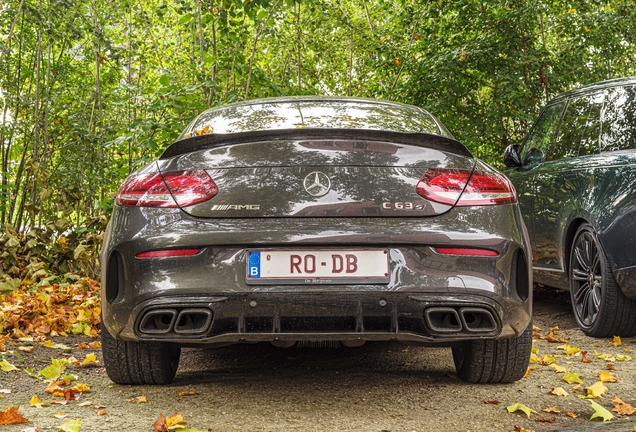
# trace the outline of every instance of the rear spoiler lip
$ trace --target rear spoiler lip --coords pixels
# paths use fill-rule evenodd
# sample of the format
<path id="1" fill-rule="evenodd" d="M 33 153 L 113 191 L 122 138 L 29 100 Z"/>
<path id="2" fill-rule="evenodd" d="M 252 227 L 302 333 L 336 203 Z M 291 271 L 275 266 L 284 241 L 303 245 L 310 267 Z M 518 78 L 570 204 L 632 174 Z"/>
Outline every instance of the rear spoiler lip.
<path id="1" fill-rule="evenodd" d="M 314 139 L 354 139 L 378 141 L 410 145 L 434 149 L 467 157 L 473 157 L 470 151 L 460 142 L 454 139 L 433 134 L 423 133 L 406 133 L 376 130 L 311 128 L 313 129 L 282 129 L 242 132 L 229 134 L 210 134 L 197 136 L 177 141 L 170 145 L 159 158 L 161 160 L 196 151 L 214 148 L 224 145 L 264 141 L 268 141 L 301 139 L 305 140 Z"/>

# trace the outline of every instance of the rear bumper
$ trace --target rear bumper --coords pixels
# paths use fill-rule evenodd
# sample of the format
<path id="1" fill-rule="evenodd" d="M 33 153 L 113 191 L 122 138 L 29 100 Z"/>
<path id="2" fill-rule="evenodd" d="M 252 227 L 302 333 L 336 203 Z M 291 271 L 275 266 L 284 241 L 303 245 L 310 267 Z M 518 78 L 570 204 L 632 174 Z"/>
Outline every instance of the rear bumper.
<path id="1" fill-rule="evenodd" d="M 117 336 L 122 339 L 173 342 L 190 345 L 271 341 L 290 341 L 345 340 L 358 341 L 381 340 L 397 340 L 428 344 L 435 344 L 482 338 L 506 338 L 518 336 L 530 323 L 530 316 L 525 309 L 511 302 L 503 305 L 488 297 L 469 295 L 438 295 L 422 293 L 298 293 L 294 294 L 266 293 L 213 296 L 160 297 L 147 300 L 135 307 L 128 323 Z M 188 314 L 195 319 L 185 319 Z"/>
<path id="2" fill-rule="evenodd" d="M 470 208 L 455 209 L 444 215 L 433 218 L 355 219 L 298 219 L 199 220 L 177 210 L 163 209 L 116 208 L 105 238 L 102 254 L 103 325 L 115 338 L 129 341 L 158 340 L 190 345 L 286 340 L 399 340 L 435 344 L 480 338 L 510 338 L 521 334 L 531 321 L 532 298 L 528 240 L 517 206 L 481 208 L 476 217 Z M 250 249 L 346 249 L 355 247 L 388 249 L 391 272 L 388 284 L 315 285 L 311 283 L 291 285 L 251 285 L 246 282 L 246 251 Z M 138 252 L 177 247 L 196 247 L 202 250 L 195 256 L 152 259 L 136 259 Z M 497 256 L 460 256 L 438 254 L 434 248 L 442 246 L 485 248 L 499 252 Z M 152 327 L 141 328 L 149 322 L 146 313 L 165 310 L 168 332 L 154 332 Z M 466 322 L 465 313 L 478 314 L 493 324 L 473 332 Z M 174 322 L 182 314 L 190 314 L 196 325 L 176 328 Z M 449 329 L 442 323 L 444 310 L 451 315 Z M 148 221 L 139 227 L 131 221 Z M 430 308 L 439 308 L 431 317 Z"/>

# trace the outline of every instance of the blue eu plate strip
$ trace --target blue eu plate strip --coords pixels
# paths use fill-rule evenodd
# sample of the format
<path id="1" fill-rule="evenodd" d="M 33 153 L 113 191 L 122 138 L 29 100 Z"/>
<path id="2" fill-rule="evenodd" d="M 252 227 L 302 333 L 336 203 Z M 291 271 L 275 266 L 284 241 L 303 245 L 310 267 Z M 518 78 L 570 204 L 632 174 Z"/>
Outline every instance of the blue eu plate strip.
<path id="1" fill-rule="evenodd" d="M 260 252 L 249 252 L 248 259 L 248 278 L 260 278 Z"/>

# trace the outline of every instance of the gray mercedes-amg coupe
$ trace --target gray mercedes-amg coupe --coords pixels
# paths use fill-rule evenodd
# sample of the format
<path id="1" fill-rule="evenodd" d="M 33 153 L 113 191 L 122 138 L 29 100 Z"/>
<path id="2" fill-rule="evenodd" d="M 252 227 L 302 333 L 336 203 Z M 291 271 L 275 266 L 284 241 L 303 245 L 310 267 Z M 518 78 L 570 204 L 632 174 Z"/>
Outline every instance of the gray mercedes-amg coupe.
<path id="1" fill-rule="evenodd" d="M 107 375 L 118 384 L 167 384 L 174 379 L 182 347 L 210 347 L 266 341 L 282 348 L 305 342 L 327 341 L 354 348 L 368 341 L 398 340 L 412 345 L 451 346 L 458 375 L 468 382 L 510 382 L 520 379 L 526 371 L 531 349 L 532 280 L 529 243 L 513 187 L 506 177 L 475 158 L 434 116 L 419 107 L 368 99 L 313 97 L 292 97 L 249 101 L 210 109 L 197 117 L 159 159 L 130 175 L 120 187 L 101 253 L 103 309 L 102 346 Z"/>

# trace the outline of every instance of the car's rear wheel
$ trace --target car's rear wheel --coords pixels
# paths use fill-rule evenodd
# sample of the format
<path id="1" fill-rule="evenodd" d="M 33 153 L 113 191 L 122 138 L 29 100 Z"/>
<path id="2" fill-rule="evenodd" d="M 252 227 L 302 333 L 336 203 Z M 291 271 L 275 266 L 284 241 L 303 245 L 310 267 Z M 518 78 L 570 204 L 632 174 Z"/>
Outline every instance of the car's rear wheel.
<path id="1" fill-rule="evenodd" d="M 473 383 L 505 383 L 517 381 L 525 375 L 529 362 L 532 346 L 532 324 L 517 338 L 497 340 L 476 340 L 464 342 L 459 346 L 452 349 L 454 361 L 458 375 L 462 380 Z"/>
<path id="2" fill-rule="evenodd" d="M 575 234 L 571 250 L 569 266 L 570 293 L 573 311 L 580 328 L 589 336 L 596 337 L 610 337 L 614 335 L 629 336 L 636 334 L 636 301 L 626 298 L 617 284 L 610 265 L 593 227 L 586 223 L 580 226 Z"/>
<path id="3" fill-rule="evenodd" d="M 102 327 L 101 335 L 103 359 L 106 370 L 110 379 L 114 382 L 120 384 L 154 384 L 161 385 L 171 383 L 176 375 L 180 356 L 180 347 L 170 343 L 148 342 L 136 342 L 120 341 L 113 338 L 106 328 Z"/>

